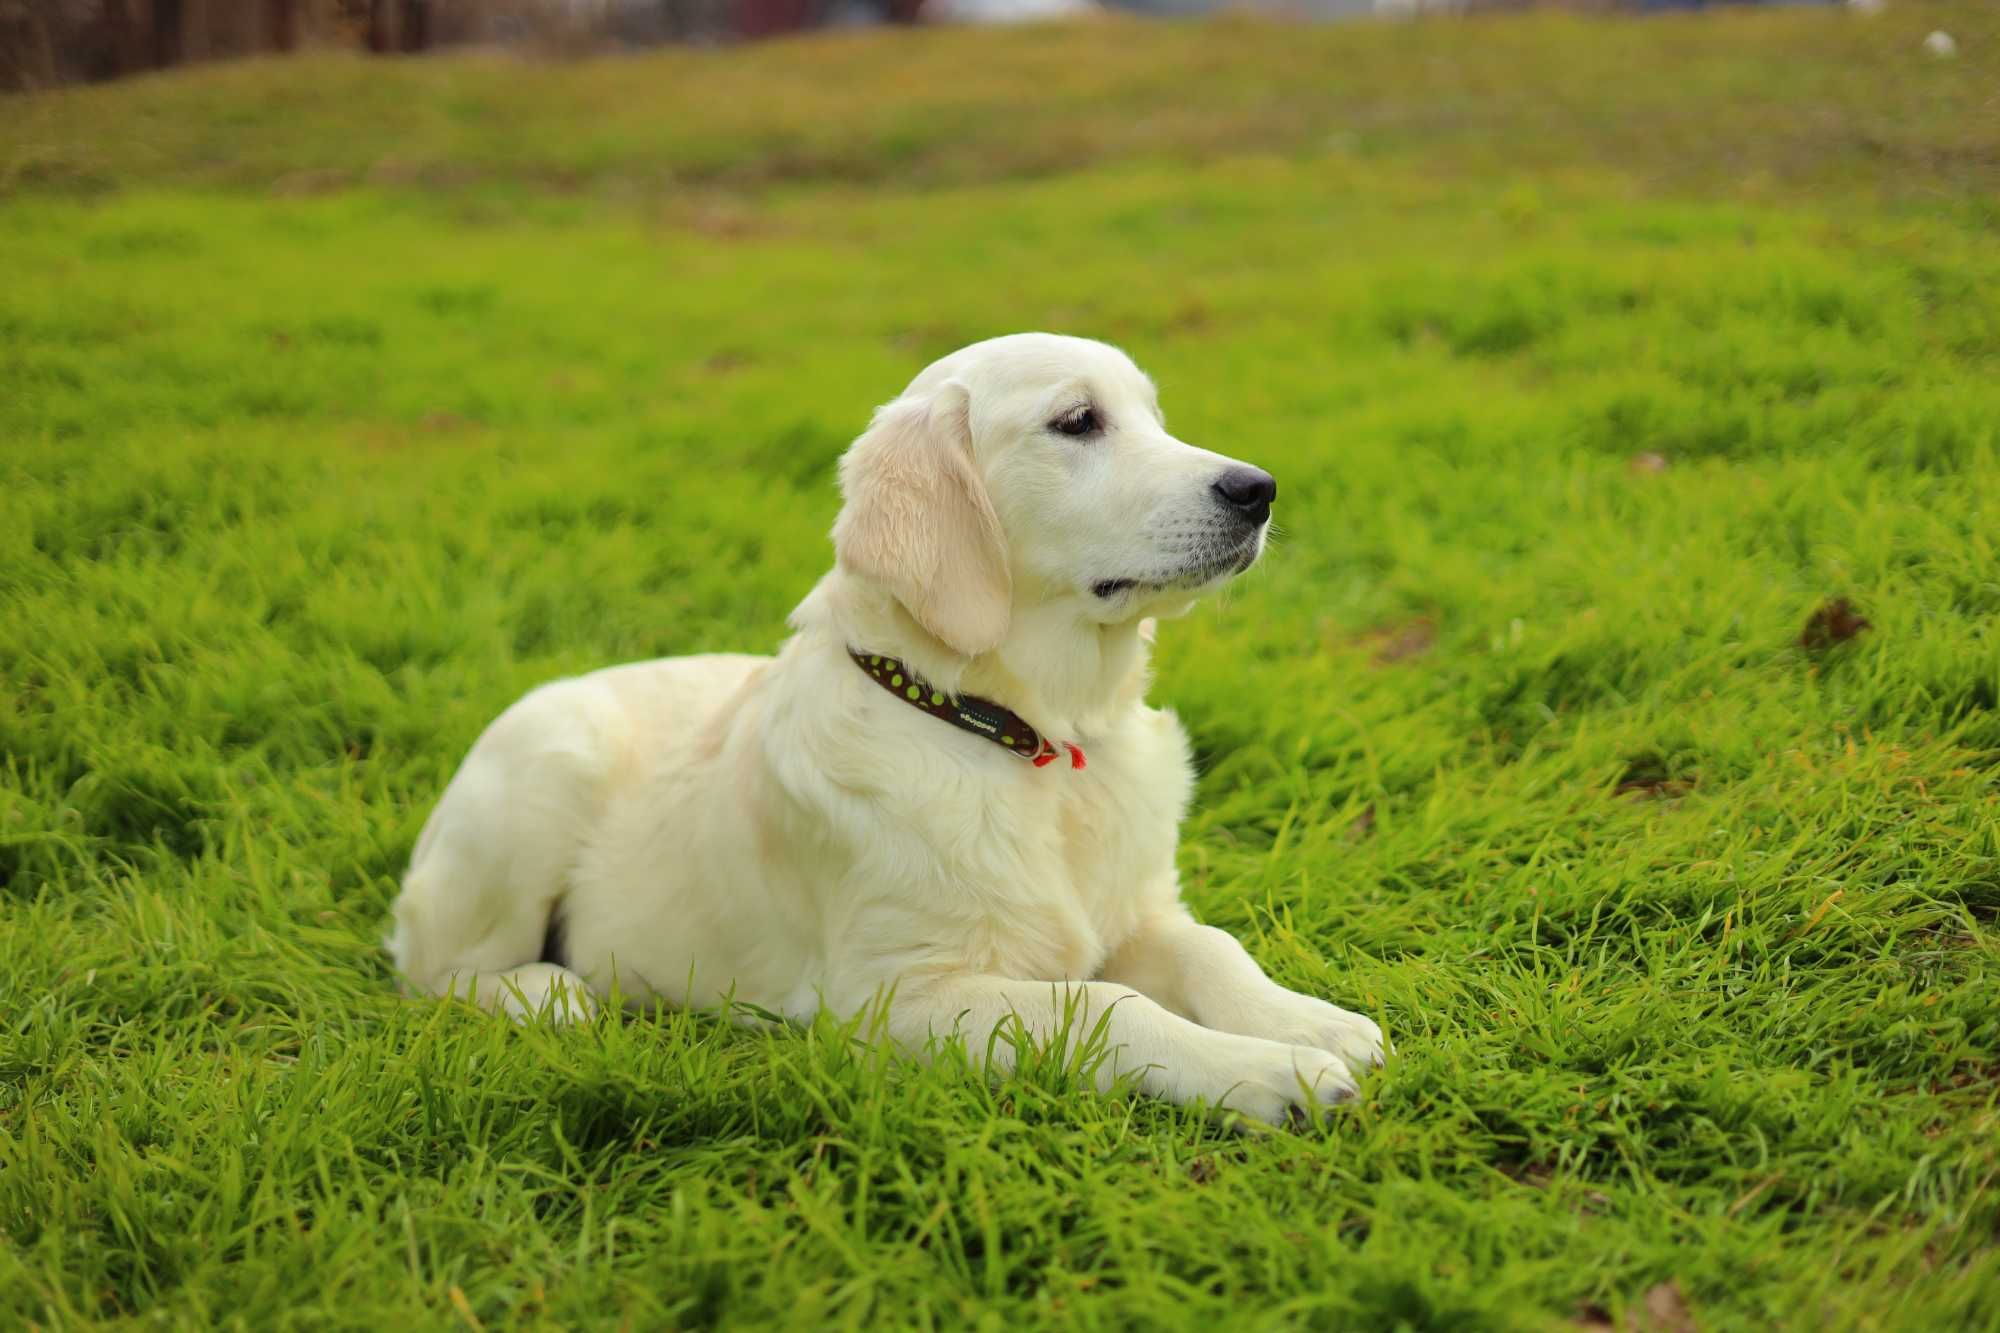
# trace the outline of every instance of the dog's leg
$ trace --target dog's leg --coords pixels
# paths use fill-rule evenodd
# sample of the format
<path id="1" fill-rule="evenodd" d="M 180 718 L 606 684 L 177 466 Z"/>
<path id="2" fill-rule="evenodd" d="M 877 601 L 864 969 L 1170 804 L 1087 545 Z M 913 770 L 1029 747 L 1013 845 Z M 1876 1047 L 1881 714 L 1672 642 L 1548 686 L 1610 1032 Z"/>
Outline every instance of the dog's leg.
<path id="1" fill-rule="evenodd" d="M 587 1016 L 594 1007 L 587 982 L 555 961 L 542 958 L 542 948 L 586 829 L 598 808 L 602 778 L 614 759 L 613 745 L 606 740 L 620 722 L 614 698 L 590 681 L 569 681 L 538 689 L 503 714 L 475 744 L 421 833 L 396 911 L 390 951 L 411 985 L 430 994 L 467 996 L 488 1009 L 520 1016 L 544 1011 L 559 1019 Z"/>
<path id="2" fill-rule="evenodd" d="M 1205 1028 L 1323 1050 L 1338 1056 L 1356 1076 L 1383 1063 L 1385 1045 L 1380 1027 L 1371 1020 L 1318 999 L 1294 992 L 1271 982 L 1234 937 L 1222 930 L 1197 924 L 1185 916 L 1169 912 L 1144 923 L 1109 959 L 1100 973 L 1107 980 L 1128 985 Z"/>
<path id="3" fill-rule="evenodd" d="M 892 1001 L 889 1023 L 892 1035 L 907 1047 L 920 1048 L 930 1039 L 961 1035 L 974 1058 L 984 1058 L 994 1031 L 1016 1020 L 1041 1043 L 1063 1033 L 1072 1052 L 1103 1022 L 1107 1055 L 1095 1068 L 1098 1090 L 1108 1090 L 1120 1075 L 1134 1074 L 1139 1090 L 1183 1105 L 1198 1101 L 1278 1124 L 1299 1110 L 1352 1097 L 1356 1086 L 1339 1058 L 1320 1048 L 1210 1030 L 1181 1018 L 1128 987 L 1104 982 L 1056 983 L 1013 980 L 978 974 L 953 975 L 901 982 Z M 1010 1068 L 1015 1052 L 1003 1035 L 990 1043 L 993 1062 Z"/>
<path id="4" fill-rule="evenodd" d="M 471 999 L 487 1010 L 523 1018 L 544 1012 L 558 1021 L 589 1016 L 595 1008 L 585 980 L 554 961 L 537 959 L 547 930 L 549 905 L 540 894 L 511 894 L 504 870 L 485 857 L 466 857 L 446 842 L 434 842 L 408 877 L 395 907 L 396 928 L 389 947 L 409 982 L 426 993 Z"/>

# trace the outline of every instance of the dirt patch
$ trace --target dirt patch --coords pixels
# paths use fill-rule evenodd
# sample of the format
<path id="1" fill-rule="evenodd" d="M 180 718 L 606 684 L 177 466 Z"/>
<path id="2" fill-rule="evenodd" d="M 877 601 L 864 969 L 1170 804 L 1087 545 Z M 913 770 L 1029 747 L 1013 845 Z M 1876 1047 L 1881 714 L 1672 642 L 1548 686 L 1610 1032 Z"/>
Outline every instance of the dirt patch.
<path id="1" fill-rule="evenodd" d="M 1368 650 L 1373 661 L 1378 665 L 1387 666 L 1424 656 L 1434 648 L 1437 640 L 1437 625 L 1430 616 L 1419 616 L 1373 629 L 1360 636 L 1358 642 Z"/>
<path id="2" fill-rule="evenodd" d="M 1649 1288 L 1640 1301 L 1631 1307 L 1622 1323 L 1614 1321 L 1610 1313 L 1601 1306 L 1591 1305 L 1580 1310 L 1574 1322 L 1575 1327 L 1588 1330 L 1616 1330 L 1620 1333 L 1696 1333 L 1697 1327 L 1677 1280 L 1669 1280 Z"/>
<path id="3" fill-rule="evenodd" d="M 1687 794 L 1694 787 L 1694 777 L 1675 774 L 1663 759 L 1657 756 L 1645 755 L 1631 759 L 1614 790 L 1614 795 L 1656 799 L 1675 799 Z"/>
<path id="4" fill-rule="evenodd" d="M 1821 652 L 1851 640 L 1873 626 L 1846 597 L 1837 597 L 1829 600 L 1809 617 L 1797 642 L 1806 651 Z"/>

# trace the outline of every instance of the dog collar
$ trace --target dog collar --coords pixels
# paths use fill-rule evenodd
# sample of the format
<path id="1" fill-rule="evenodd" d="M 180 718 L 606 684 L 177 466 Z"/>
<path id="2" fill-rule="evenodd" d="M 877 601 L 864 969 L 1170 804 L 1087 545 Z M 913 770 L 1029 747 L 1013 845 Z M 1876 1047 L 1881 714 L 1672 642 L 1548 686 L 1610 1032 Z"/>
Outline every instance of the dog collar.
<path id="1" fill-rule="evenodd" d="M 931 686 L 898 659 L 878 654 L 865 654 L 850 648 L 849 657 L 870 677 L 901 701 L 960 729 L 983 738 L 1032 763 L 1038 769 L 1058 758 L 1059 748 L 1017 714 L 995 702 L 973 696 L 951 696 Z M 1068 752 L 1074 771 L 1087 766 L 1082 748 L 1065 742 L 1060 748 Z"/>

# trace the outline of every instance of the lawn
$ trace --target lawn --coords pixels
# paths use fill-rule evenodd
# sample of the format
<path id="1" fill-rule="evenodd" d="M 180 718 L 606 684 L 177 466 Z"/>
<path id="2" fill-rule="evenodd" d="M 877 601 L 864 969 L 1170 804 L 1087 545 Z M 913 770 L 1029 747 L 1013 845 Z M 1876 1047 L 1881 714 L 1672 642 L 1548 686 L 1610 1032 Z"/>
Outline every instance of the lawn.
<path id="1" fill-rule="evenodd" d="M 0 102 L 0 1324 L 221 1327 L 1384 1328 L 2000 1328 L 2000 458 L 2000 10 L 1893 4 L 1877 19 L 1809 8 L 1629 22 L 1523 18 L 1316 30 L 1249 23 L 873 34 L 572 64 L 312 57 Z M 401 995 L 378 943 L 400 871 L 434 797 L 481 726 L 534 682 L 644 655 L 775 647 L 787 612 L 829 561 L 833 461 L 877 405 L 934 356 L 980 336 L 1038 326 L 1113 339 L 1155 374 L 1174 431 L 1274 471 L 1282 540 L 1230 596 L 1161 631 L 1156 698 L 1181 712 L 1202 771 L 1181 857 L 1187 898 L 1287 983 L 1379 1017 L 1399 1054 L 1322 1132 L 1231 1137 L 1191 1110 L 1090 1094 L 1054 1059 L 1003 1080 L 883 1060 L 837 1023 L 765 1033 L 686 1013 L 527 1029 Z M 1930 27 L 1960 38 L 1956 62 L 1922 54 Z"/>

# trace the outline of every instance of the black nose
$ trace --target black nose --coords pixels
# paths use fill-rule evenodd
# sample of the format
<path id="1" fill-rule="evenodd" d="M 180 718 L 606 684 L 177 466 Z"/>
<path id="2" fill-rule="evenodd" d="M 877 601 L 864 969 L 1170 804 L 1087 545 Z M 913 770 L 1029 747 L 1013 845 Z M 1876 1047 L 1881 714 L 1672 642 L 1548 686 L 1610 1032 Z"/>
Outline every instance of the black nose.
<path id="1" fill-rule="evenodd" d="M 1260 469 L 1247 466 L 1235 466 L 1226 470 L 1212 486 L 1213 492 L 1225 503 L 1253 523 L 1261 524 L 1268 520 L 1277 489 L 1275 478 Z"/>

